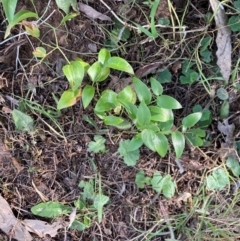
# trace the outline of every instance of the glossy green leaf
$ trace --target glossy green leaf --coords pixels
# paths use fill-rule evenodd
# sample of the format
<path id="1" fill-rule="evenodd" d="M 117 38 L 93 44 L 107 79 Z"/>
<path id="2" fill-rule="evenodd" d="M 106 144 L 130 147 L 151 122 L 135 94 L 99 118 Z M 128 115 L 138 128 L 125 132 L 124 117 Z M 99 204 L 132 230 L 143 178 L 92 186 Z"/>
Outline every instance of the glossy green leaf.
<path id="1" fill-rule="evenodd" d="M 157 105 L 160 107 L 167 109 L 178 109 L 182 108 L 181 104 L 175 99 L 173 97 L 166 95 L 162 95 L 157 98 Z"/>
<path id="2" fill-rule="evenodd" d="M 225 186 L 229 184 L 230 181 L 229 180 L 228 174 L 224 169 L 220 168 L 213 170 L 212 174 L 207 177 L 207 188 L 211 190 L 217 190 L 221 191 Z"/>
<path id="3" fill-rule="evenodd" d="M 149 123 L 150 125 L 151 118 L 151 114 L 149 109 L 145 103 L 146 102 L 142 101 L 139 106 L 137 112 L 137 123 L 139 126 L 143 126 L 143 127 L 148 125 Z"/>
<path id="4" fill-rule="evenodd" d="M 239 160 L 236 160 L 238 159 L 232 157 L 228 157 L 228 159 L 226 161 L 226 165 L 232 172 L 234 176 L 239 177 L 240 175 L 240 167 Z"/>
<path id="5" fill-rule="evenodd" d="M 78 101 L 81 95 L 81 90 L 78 90 L 74 91 L 71 89 L 68 90 L 63 92 L 63 94 L 61 96 L 59 102 L 58 100 L 57 109 L 59 110 L 72 106 Z"/>
<path id="6" fill-rule="evenodd" d="M 189 128 L 193 126 L 200 120 L 202 116 L 202 112 L 196 112 L 191 114 L 190 114 L 187 116 L 183 118 L 182 123 L 183 127 L 183 131 L 185 131 L 187 127 L 188 128 Z"/>
<path id="7" fill-rule="evenodd" d="M 62 69 L 64 74 L 66 77 L 69 83 L 71 88 L 73 91 L 77 90 L 80 86 L 83 80 L 84 76 L 84 68 L 81 63 L 80 61 L 73 61 L 63 67 Z"/>
<path id="8" fill-rule="evenodd" d="M 17 130 L 22 131 L 33 131 L 34 129 L 34 122 L 32 118 L 28 115 L 16 109 L 15 108 L 12 112 L 12 115 L 15 126 Z"/>
<path id="9" fill-rule="evenodd" d="M 203 145 L 203 141 L 202 137 L 205 137 L 206 133 L 205 131 L 199 128 L 195 128 L 197 129 L 191 129 L 189 130 L 185 133 L 186 139 L 188 143 L 189 144 L 195 146 L 201 146 Z"/>
<path id="10" fill-rule="evenodd" d="M 111 56 L 110 51 L 108 49 L 104 48 L 103 48 L 99 51 L 98 56 L 98 61 L 103 65 L 106 63 Z"/>
<path id="11" fill-rule="evenodd" d="M 176 154 L 176 158 L 180 158 L 182 154 L 185 147 L 185 139 L 184 135 L 180 132 L 178 131 L 174 131 L 176 132 L 172 132 L 172 141 L 174 149 Z"/>
<path id="12" fill-rule="evenodd" d="M 155 136 L 154 140 L 153 140 L 154 142 L 154 146 L 156 151 L 161 157 L 165 157 L 166 154 L 169 149 L 169 146 L 168 141 L 165 135 L 161 133 L 157 133 Z"/>
<path id="13" fill-rule="evenodd" d="M 92 100 L 94 96 L 95 92 L 95 88 L 93 86 L 87 85 L 83 88 L 82 95 L 82 101 L 84 109 L 86 109 Z"/>
<path id="14" fill-rule="evenodd" d="M 58 216 L 66 214 L 71 213 L 72 209 L 70 206 L 64 205 L 59 202 L 56 202 L 50 201 L 48 202 L 40 203 L 36 205 L 31 208 L 31 212 L 35 215 L 42 217 L 51 218 L 58 217 Z"/>
<path id="15" fill-rule="evenodd" d="M 134 75 L 134 73 L 133 69 L 129 63 L 124 59 L 119 57 L 111 57 L 107 60 L 106 65 L 107 66 L 110 68 L 117 70 L 126 72 L 132 75 Z"/>
<path id="16" fill-rule="evenodd" d="M 121 90 L 118 94 L 118 100 L 121 100 L 133 103 L 133 105 L 136 101 L 136 94 L 133 90 L 131 86 L 126 86 L 125 88 Z"/>
<path id="17" fill-rule="evenodd" d="M 19 0 L 2 0 L 2 2 L 1 0 L 4 11 L 5 14 L 9 24 L 13 22 L 13 19 L 16 8 L 17 2 Z"/>
<path id="18" fill-rule="evenodd" d="M 138 134 L 136 135 L 130 140 L 128 148 L 128 151 L 133 151 L 139 149 L 143 144 L 142 137 L 141 139 L 141 134 Z"/>
<path id="19" fill-rule="evenodd" d="M 166 122 L 172 119 L 172 116 L 168 109 L 161 108 L 157 106 L 148 106 L 149 109 L 151 114 L 151 119 L 152 121 L 161 122 Z"/>
<path id="20" fill-rule="evenodd" d="M 150 91 L 146 84 L 144 83 L 139 79 L 135 77 L 134 76 L 133 81 L 134 87 L 137 95 L 140 102 L 145 101 L 145 102 L 147 105 L 151 102 L 152 96 Z"/>
<path id="21" fill-rule="evenodd" d="M 154 140 L 155 142 L 156 135 L 154 131 L 150 129 L 144 129 L 141 133 L 142 140 L 143 142 L 150 150 L 155 151 L 156 151 L 155 145 Z"/>
<path id="22" fill-rule="evenodd" d="M 90 66 L 87 71 L 88 74 L 91 80 L 91 81 L 95 82 L 99 82 L 103 81 L 109 76 L 110 72 L 110 68 L 106 67 L 104 67 L 100 62 L 96 62 Z"/>
<path id="23" fill-rule="evenodd" d="M 110 90 L 105 90 L 102 94 L 97 103 L 94 110 L 95 112 L 100 113 L 105 112 L 111 110 L 115 108 L 119 105 L 119 103 L 117 99 L 117 95 L 114 91 Z"/>
<path id="24" fill-rule="evenodd" d="M 124 119 L 123 120 L 120 124 L 114 126 L 117 128 L 121 130 L 126 130 L 131 128 L 132 126 L 132 124 L 128 121 Z"/>
<path id="25" fill-rule="evenodd" d="M 159 81 L 158 81 L 154 78 L 151 77 L 150 80 L 152 92 L 157 96 L 161 95 L 163 92 L 163 88 Z"/>
<path id="26" fill-rule="evenodd" d="M 118 98 L 118 100 L 125 109 L 127 112 L 129 116 L 132 120 L 136 119 L 138 109 L 137 109 L 136 105 L 132 104 L 132 103 Z"/>
<path id="27" fill-rule="evenodd" d="M 112 115 L 104 117 L 104 124 L 107 125 L 116 126 L 122 123 L 124 120 L 123 118 L 114 116 Z"/>

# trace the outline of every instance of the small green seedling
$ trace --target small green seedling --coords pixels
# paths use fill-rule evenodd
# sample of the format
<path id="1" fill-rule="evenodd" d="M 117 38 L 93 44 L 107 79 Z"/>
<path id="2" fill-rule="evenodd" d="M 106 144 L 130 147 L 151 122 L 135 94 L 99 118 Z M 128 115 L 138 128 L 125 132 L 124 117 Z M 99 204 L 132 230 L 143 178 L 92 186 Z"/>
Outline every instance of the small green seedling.
<path id="1" fill-rule="evenodd" d="M 187 59 L 187 60 L 184 61 L 182 69 L 182 75 L 180 76 L 180 80 L 181 84 L 193 84 L 198 78 L 199 74 L 195 71 L 192 68 L 194 64 L 194 63 Z"/>
<path id="2" fill-rule="evenodd" d="M 25 131 L 29 132 L 34 130 L 34 122 L 32 118 L 28 115 L 16 109 L 15 108 L 12 112 L 12 115 L 15 126 L 17 130 L 21 131 Z"/>
<path id="3" fill-rule="evenodd" d="M 212 37 L 208 36 L 204 38 L 203 38 L 200 43 L 201 46 L 200 51 L 199 51 L 203 61 L 207 63 L 211 62 L 212 58 L 212 53 L 209 49 L 208 47 L 210 46 L 212 39 Z"/>
<path id="4" fill-rule="evenodd" d="M 95 135 L 94 137 L 94 141 L 91 141 L 88 145 L 88 149 L 89 151 L 94 153 L 98 153 L 103 152 L 101 153 L 106 153 L 106 149 L 105 145 L 106 139 L 100 135 Z"/>
<path id="5" fill-rule="evenodd" d="M 230 106 L 229 99 L 229 95 L 226 89 L 222 87 L 217 90 L 217 97 L 221 100 L 223 101 L 220 108 L 220 117 L 223 118 L 227 118 L 229 116 Z"/>
<path id="6" fill-rule="evenodd" d="M 218 168 L 214 170 L 211 175 L 208 176 L 206 180 L 207 185 L 207 189 L 212 190 L 217 190 L 221 191 L 227 184 L 228 186 L 230 182 L 228 174 L 226 170 L 221 168 Z"/>
<path id="7" fill-rule="evenodd" d="M 37 13 L 26 10 L 22 10 L 18 12 L 15 14 L 16 7 L 17 3 L 17 0 L 2 0 L 2 4 L 4 12 L 8 22 L 8 25 L 5 34 L 4 38 L 7 38 L 9 35 L 11 30 L 14 26 L 18 24 L 23 20 L 27 19 L 28 18 L 38 18 L 38 17 Z"/>
<path id="8" fill-rule="evenodd" d="M 152 178 L 144 175 L 143 169 L 136 174 L 135 182 L 139 188 L 143 189 L 145 186 L 146 185 L 150 186 L 158 193 L 162 193 L 166 198 L 170 198 L 174 196 L 175 190 L 175 183 L 171 180 L 171 176 L 168 174 L 164 176 L 162 176 L 160 172 L 156 172 L 154 173 Z"/>

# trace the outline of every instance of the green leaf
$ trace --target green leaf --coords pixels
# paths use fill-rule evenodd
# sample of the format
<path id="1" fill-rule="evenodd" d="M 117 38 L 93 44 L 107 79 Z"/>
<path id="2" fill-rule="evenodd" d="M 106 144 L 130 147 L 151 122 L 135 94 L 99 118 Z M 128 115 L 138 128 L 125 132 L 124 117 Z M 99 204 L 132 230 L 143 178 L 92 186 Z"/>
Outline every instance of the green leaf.
<path id="1" fill-rule="evenodd" d="M 217 190 L 221 191 L 225 186 L 229 184 L 230 181 L 229 180 L 228 174 L 224 169 L 220 168 L 216 169 L 212 172 L 212 175 L 209 175 L 207 178 L 207 188 L 211 190 Z"/>
<path id="2" fill-rule="evenodd" d="M 221 87 L 221 89 L 220 87 L 217 91 L 217 95 L 220 100 L 227 100 L 229 97 L 227 90 Z"/>
<path id="3" fill-rule="evenodd" d="M 100 135 L 95 135 L 94 137 L 94 141 L 91 141 L 88 145 L 88 150 L 91 152 L 98 153 L 102 152 L 103 153 L 107 152 L 106 151 L 105 145 L 106 139 Z"/>
<path id="4" fill-rule="evenodd" d="M 163 195 L 167 198 L 172 198 L 174 196 L 175 190 L 175 183 L 171 180 L 171 176 L 168 174 L 164 176 L 161 181 L 162 187 L 162 191 Z"/>
<path id="5" fill-rule="evenodd" d="M 34 56 L 38 58 L 42 58 L 46 57 L 46 49 L 42 47 L 38 47 L 32 52 Z"/>
<path id="6" fill-rule="evenodd" d="M 92 100 L 94 96 L 95 92 L 95 88 L 93 86 L 87 85 L 83 88 L 82 95 L 82 101 L 84 109 L 86 109 Z"/>
<path id="7" fill-rule="evenodd" d="M 133 90 L 131 86 L 126 86 L 125 88 L 121 90 L 118 94 L 118 100 L 121 100 L 133 103 L 133 105 L 136 101 L 136 94 Z"/>
<path id="8" fill-rule="evenodd" d="M 134 73 L 133 69 L 129 63 L 124 59 L 119 57 L 111 57 L 107 60 L 106 65 L 107 67 L 117 70 L 126 72 L 132 75 L 134 75 Z"/>
<path id="9" fill-rule="evenodd" d="M 103 81 L 109 76 L 110 72 L 110 68 L 106 67 L 104 67 L 100 62 L 96 62 L 90 66 L 87 71 L 88 74 L 91 80 L 91 81 L 96 82 L 101 82 Z"/>
<path id="10" fill-rule="evenodd" d="M 80 182 L 78 186 L 81 188 L 83 188 L 83 192 L 81 192 L 81 198 L 85 201 L 87 199 L 94 200 L 96 193 L 95 195 L 94 188 L 94 183 L 93 179 L 91 179 L 87 182 L 83 181 L 84 180 L 80 181 Z"/>
<path id="11" fill-rule="evenodd" d="M 34 122 L 32 118 L 28 115 L 16 109 L 15 108 L 12 112 L 12 115 L 15 126 L 17 130 L 22 131 L 33 131 L 34 129 Z"/>
<path id="12" fill-rule="evenodd" d="M 136 119 L 138 109 L 137 109 L 136 105 L 132 104 L 132 103 L 118 98 L 118 99 L 121 104 L 125 109 L 127 112 L 129 116 L 132 120 Z"/>
<path id="13" fill-rule="evenodd" d="M 63 94 L 61 96 L 59 102 L 58 100 L 57 108 L 58 110 L 72 106 L 77 102 L 81 95 L 81 90 L 78 90 L 74 91 L 71 89 L 68 90 L 63 92 Z"/>
<path id="14" fill-rule="evenodd" d="M 95 112 L 100 113 L 111 110 L 115 108 L 119 105 L 119 103 L 117 99 L 117 95 L 114 91 L 110 90 L 105 90 L 102 94 L 97 103 L 94 110 Z"/>
<path id="15" fill-rule="evenodd" d="M 161 182 L 163 178 L 160 172 L 155 172 L 153 175 L 152 179 L 151 180 L 151 184 L 153 189 L 158 193 L 160 193 L 162 190 L 162 182 Z"/>
<path id="16" fill-rule="evenodd" d="M 238 1 L 234 1 L 233 4 L 235 8 L 239 11 L 240 11 L 240 0 L 236 0 Z"/>
<path id="17" fill-rule="evenodd" d="M 25 29 L 27 32 L 27 33 L 36 38 L 39 38 L 40 34 L 40 31 L 38 27 L 35 23 L 26 21 L 24 21 L 20 22 L 24 25 Z"/>
<path id="18" fill-rule="evenodd" d="M 174 131 L 176 132 L 172 132 L 172 141 L 174 149 L 176 154 L 176 158 L 180 158 L 182 154 L 185 147 L 185 139 L 184 135 L 180 132 L 178 131 Z"/>
<path id="19" fill-rule="evenodd" d="M 16 8 L 17 2 L 19 0 L 2 0 L 2 4 L 4 11 L 4 12 L 9 23 L 10 25 L 13 21 L 13 19 Z"/>
<path id="20" fill-rule="evenodd" d="M 145 101 L 145 102 L 147 105 L 151 102 L 152 96 L 150 91 L 146 84 L 145 84 L 139 79 L 135 77 L 133 77 L 133 82 L 136 93 L 140 102 Z"/>
<path id="21" fill-rule="evenodd" d="M 168 109 L 161 108 L 157 106 L 148 106 L 149 109 L 151 114 L 149 115 L 151 115 L 151 119 L 152 121 L 161 122 L 166 122 L 170 120 L 172 120 L 172 116 Z"/>
<path id="22" fill-rule="evenodd" d="M 154 131 L 150 129 L 144 129 L 141 133 L 141 137 L 143 142 L 150 150 L 155 151 L 156 151 L 154 142 L 156 137 L 156 135 Z"/>
<path id="23" fill-rule="evenodd" d="M 237 32 L 240 31 L 240 16 L 238 15 L 234 16 L 231 16 L 228 21 L 228 25 L 231 29 L 233 32 Z"/>
<path id="24" fill-rule="evenodd" d="M 133 144 L 132 144 L 130 140 L 125 140 L 120 142 L 118 150 L 119 154 L 123 157 L 124 161 L 124 163 L 128 166 L 135 166 L 139 158 L 139 149 L 133 150 L 132 149 Z"/>
<path id="25" fill-rule="evenodd" d="M 102 220 L 103 206 L 108 203 L 109 199 L 109 197 L 105 195 L 104 195 L 101 193 L 99 193 L 94 199 L 94 205 L 93 203 L 94 207 L 98 210 L 98 222 L 100 223 Z"/>
<path id="26" fill-rule="evenodd" d="M 196 112 L 191 114 L 190 114 L 187 116 L 183 118 L 182 123 L 184 131 L 185 131 L 186 128 L 189 128 L 193 126 L 200 120 L 202 116 L 202 112 Z"/>
<path id="27" fill-rule="evenodd" d="M 206 134 L 205 131 L 199 128 L 195 129 L 193 129 L 187 130 L 189 131 L 185 133 L 187 142 L 188 142 L 188 144 L 195 146 L 202 146 L 203 144 L 202 136 L 203 137 L 205 137 Z"/>
<path id="28" fill-rule="evenodd" d="M 56 2 L 57 6 L 65 12 L 65 14 L 68 14 L 69 13 L 69 9 L 71 5 L 76 12 L 77 10 L 77 0 L 56 0 Z"/>
<path id="29" fill-rule="evenodd" d="M 163 84 L 164 83 L 170 83 L 172 80 L 172 76 L 171 72 L 167 69 L 166 69 L 163 71 L 158 73 L 157 77 L 157 81 L 158 81 Z"/>
<path id="30" fill-rule="evenodd" d="M 187 75 L 184 75 L 180 76 L 180 83 L 183 84 L 193 84 L 198 78 L 199 74 L 195 71 L 191 69 L 189 69 L 187 73 L 185 74 Z"/>
<path id="31" fill-rule="evenodd" d="M 173 97 L 166 95 L 162 95 L 157 98 L 157 105 L 160 107 L 167 109 L 178 109 L 182 108 L 181 104 L 175 99 Z"/>
<path id="32" fill-rule="evenodd" d="M 230 106 L 229 102 L 230 101 L 226 100 L 221 104 L 220 111 L 220 117 L 223 118 L 227 118 L 229 116 Z"/>
<path id="33" fill-rule="evenodd" d="M 43 217 L 50 218 L 58 217 L 58 216 L 66 214 L 71 213 L 72 209 L 72 208 L 66 205 L 64 205 L 59 202 L 54 202 L 51 201 L 42 203 L 36 205 L 31 208 L 31 212 L 35 215 Z"/>
<path id="34" fill-rule="evenodd" d="M 98 61 L 103 65 L 106 63 L 111 56 L 110 51 L 108 49 L 104 48 L 100 50 L 98 54 Z"/>
<path id="35" fill-rule="evenodd" d="M 107 125 L 116 126 L 122 123 L 124 120 L 123 118 L 114 116 L 112 115 L 104 117 L 104 124 Z"/>
<path id="36" fill-rule="evenodd" d="M 141 134 L 138 134 L 134 136 L 128 144 L 129 144 L 128 147 L 128 151 L 134 151 L 139 149 L 143 144 L 142 137 L 141 139 Z"/>
<path id="37" fill-rule="evenodd" d="M 154 78 L 151 77 L 150 79 L 151 87 L 152 90 L 155 95 L 158 96 L 162 94 L 163 92 L 163 88 L 159 81 L 158 81 Z"/>
<path id="38" fill-rule="evenodd" d="M 64 16 L 60 23 L 61 25 L 74 18 L 78 16 L 80 14 L 76 13 L 69 13 L 65 16 Z"/>
<path id="39" fill-rule="evenodd" d="M 149 109 L 145 103 L 146 102 L 142 101 L 139 106 L 137 112 L 137 124 L 142 127 L 147 126 L 149 123 L 150 125 L 151 118 L 151 114 Z"/>
<path id="40" fill-rule="evenodd" d="M 204 50 L 206 51 L 200 52 L 200 54 L 204 62 L 208 63 L 212 62 L 211 61 L 212 52 L 208 50 Z"/>
<path id="41" fill-rule="evenodd" d="M 146 176 L 145 175 L 143 170 L 141 170 L 136 174 L 135 178 L 135 182 L 138 187 L 138 188 L 143 189 L 145 186 L 145 184 L 150 185 L 151 183 L 151 178 Z"/>
<path id="42" fill-rule="evenodd" d="M 168 141 L 165 135 L 161 133 L 157 133 L 153 141 L 154 141 L 155 150 L 156 150 L 158 154 L 162 157 L 165 157 L 166 154 L 169 149 L 169 146 Z"/>
<path id="43" fill-rule="evenodd" d="M 78 89 L 80 86 L 83 80 L 84 76 L 84 68 L 80 61 L 73 61 L 63 67 L 62 69 L 64 74 L 66 77 L 67 78 L 72 90 L 74 91 Z"/>
<path id="44" fill-rule="evenodd" d="M 87 228 L 89 227 L 86 226 L 81 222 L 77 220 L 74 220 L 70 227 L 70 229 L 81 231 L 83 231 Z"/>
<path id="45" fill-rule="evenodd" d="M 226 165 L 232 172 L 234 176 L 239 177 L 240 175 L 240 165 L 238 160 L 237 159 L 232 157 L 228 157 L 228 159 L 226 161 Z"/>
<path id="46" fill-rule="evenodd" d="M 201 53 L 207 50 L 208 46 L 211 44 L 212 38 L 211 36 L 208 36 L 202 39 L 200 45 L 201 43 L 201 47 L 200 52 Z"/>

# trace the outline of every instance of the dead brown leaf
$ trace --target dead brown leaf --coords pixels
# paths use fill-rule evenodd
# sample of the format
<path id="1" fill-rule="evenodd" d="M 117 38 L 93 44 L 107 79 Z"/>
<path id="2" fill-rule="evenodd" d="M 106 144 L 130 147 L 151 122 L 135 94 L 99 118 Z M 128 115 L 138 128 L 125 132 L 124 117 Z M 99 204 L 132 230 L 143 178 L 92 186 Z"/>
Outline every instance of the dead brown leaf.
<path id="1" fill-rule="evenodd" d="M 79 3 L 79 9 L 80 11 L 85 13 L 88 17 L 95 19 L 98 19 L 108 21 L 112 21 L 111 18 L 97 11 L 91 7 L 85 4 L 81 3 Z"/>
<path id="2" fill-rule="evenodd" d="M 14 216 L 12 211 L 9 205 L 5 199 L 0 195 L 0 229 L 10 237 L 10 239 L 14 238 L 19 241 L 31 241 L 32 239 L 31 235 L 29 233 L 26 228 L 22 225 L 20 221 Z"/>
<path id="3" fill-rule="evenodd" d="M 216 54 L 218 59 L 217 62 L 218 67 L 219 66 L 221 74 L 227 83 L 231 74 L 231 54 L 232 50 L 231 41 L 231 31 L 229 27 L 227 25 L 227 17 L 223 8 L 223 5 L 217 0 L 210 0 L 210 3 L 214 13 L 216 25 L 217 30 L 218 30 L 216 39 L 217 49 L 218 47 Z"/>

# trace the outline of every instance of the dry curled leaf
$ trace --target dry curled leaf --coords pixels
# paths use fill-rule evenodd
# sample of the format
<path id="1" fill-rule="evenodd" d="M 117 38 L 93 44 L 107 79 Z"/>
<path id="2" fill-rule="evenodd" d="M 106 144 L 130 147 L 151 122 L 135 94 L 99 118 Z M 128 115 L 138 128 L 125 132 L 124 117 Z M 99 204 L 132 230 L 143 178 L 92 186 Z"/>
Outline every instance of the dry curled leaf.
<path id="1" fill-rule="evenodd" d="M 224 10 L 222 5 L 221 4 L 218 0 L 210 0 L 210 3 L 214 13 L 214 16 L 217 30 L 218 30 L 216 39 L 217 49 L 216 55 L 218 59 L 217 62 L 218 67 L 219 66 L 221 74 L 227 83 L 231 74 L 231 54 L 232 50 L 231 41 L 231 31 L 229 27 L 227 25 L 227 17 Z"/>
<path id="2" fill-rule="evenodd" d="M 85 4 L 81 3 L 79 3 L 79 9 L 80 11 L 85 13 L 88 17 L 95 19 L 98 19 L 107 21 L 111 21 L 111 18 L 97 11 L 91 7 Z"/>
<path id="3" fill-rule="evenodd" d="M 19 241 L 30 241 L 33 239 L 32 238 L 28 231 L 14 215 L 9 205 L 5 199 L 0 195 L 0 229 L 9 236 L 10 240 L 13 238 Z"/>

